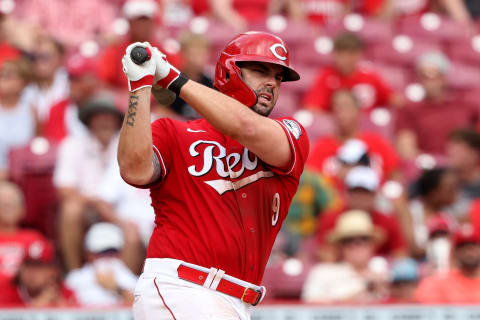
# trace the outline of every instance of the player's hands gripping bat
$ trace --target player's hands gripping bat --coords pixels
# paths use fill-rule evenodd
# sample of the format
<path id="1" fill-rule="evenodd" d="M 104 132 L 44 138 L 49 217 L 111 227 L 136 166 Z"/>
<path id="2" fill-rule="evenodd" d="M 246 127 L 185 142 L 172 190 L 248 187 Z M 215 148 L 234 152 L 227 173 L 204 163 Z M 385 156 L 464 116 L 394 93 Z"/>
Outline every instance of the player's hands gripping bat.
<path id="1" fill-rule="evenodd" d="M 123 71 L 126 75 L 128 79 L 129 92 L 133 92 L 141 88 L 148 87 L 152 87 L 155 75 L 156 65 L 153 59 L 151 59 L 152 48 L 148 42 L 138 42 L 131 44 L 127 47 L 125 55 L 122 59 Z M 146 52 L 147 57 L 142 63 L 138 64 L 135 61 L 145 58 L 144 54 Z"/>
<path id="2" fill-rule="evenodd" d="M 161 57 L 166 60 L 166 56 L 160 52 L 157 48 L 149 46 L 145 47 L 136 45 L 138 46 L 134 46 L 130 53 L 130 57 L 132 61 L 138 65 L 140 65 L 152 58 L 152 51 L 155 56 Z M 164 105 L 169 105 L 174 102 L 176 97 L 175 93 L 169 90 L 158 85 L 154 85 L 152 89 L 152 93 L 159 104 Z M 164 78 L 163 74 L 156 72 L 155 75 L 154 83 Z M 165 70 L 162 71 L 165 73 Z M 147 50 L 150 49 L 150 51 Z"/>

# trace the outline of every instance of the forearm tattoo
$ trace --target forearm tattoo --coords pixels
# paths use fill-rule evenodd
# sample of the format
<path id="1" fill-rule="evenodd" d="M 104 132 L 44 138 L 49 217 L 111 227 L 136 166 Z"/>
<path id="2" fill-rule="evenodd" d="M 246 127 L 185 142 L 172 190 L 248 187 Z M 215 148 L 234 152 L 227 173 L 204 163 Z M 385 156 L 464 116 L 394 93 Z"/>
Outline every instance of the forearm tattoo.
<path id="1" fill-rule="evenodd" d="M 158 180 L 161 176 L 162 172 L 162 168 L 160 162 L 156 153 L 153 153 L 152 158 L 153 167 L 154 167 L 153 173 L 151 178 L 151 182 L 154 182 Z"/>
<path id="2" fill-rule="evenodd" d="M 129 103 L 128 107 L 127 114 L 126 124 L 130 126 L 134 126 L 135 121 L 136 113 L 138 102 L 139 97 L 134 95 L 131 95 L 129 99 Z"/>

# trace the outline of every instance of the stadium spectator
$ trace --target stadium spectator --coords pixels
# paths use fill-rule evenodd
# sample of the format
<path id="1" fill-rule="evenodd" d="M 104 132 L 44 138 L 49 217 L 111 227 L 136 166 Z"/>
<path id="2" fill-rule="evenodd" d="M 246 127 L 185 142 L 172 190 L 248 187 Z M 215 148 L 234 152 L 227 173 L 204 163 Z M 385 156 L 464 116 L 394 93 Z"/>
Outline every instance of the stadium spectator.
<path id="1" fill-rule="evenodd" d="M 345 175 L 341 172 L 346 170 L 344 165 L 350 165 L 361 164 L 371 166 L 377 173 L 380 177 L 381 181 L 391 178 L 398 173 L 398 157 L 394 149 L 387 140 L 377 133 L 364 131 L 360 129 L 361 112 L 358 100 L 350 91 L 341 89 L 335 92 L 332 97 L 332 114 L 336 131 L 334 134 L 320 137 L 315 143 L 309 155 L 307 165 L 310 169 L 321 172 L 328 177 L 334 180 L 335 184 L 338 185 Z"/>
<path id="2" fill-rule="evenodd" d="M 86 103 L 79 113 L 80 120 L 88 127 L 89 134 L 82 136 L 65 138 L 60 147 L 58 153 L 57 162 L 54 174 L 54 184 L 57 189 L 60 203 L 59 238 L 63 258 L 68 271 L 81 266 L 81 242 L 83 229 L 88 219 L 88 212 L 92 212 L 92 202 L 95 196 L 95 191 L 102 181 L 105 171 L 116 158 L 116 151 L 118 140 L 118 134 L 122 121 L 123 115 L 115 106 L 113 98 L 109 93 L 100 93 Z"/>
<path id="3" fill-rule="evenodd" d="M 148 189 L 141 189 L 133 187 L 124 182 L 120 175 L 117 161 L 114 161 L 106 171 L 103 177 L 102 181 L 97 190 L 97 200 L 93 203 L 95 208 L 101 216 L 102 220 L 116 225 L 122 229 L 124 237 L 124 245 L 121 253 L 122 259 L 129 268 L 135 273 L 140 274 L 145 257 L 147 245 L 154 227 L 154 212 L 151 205 L 150 192 Z"/>
<path id="4" fill-rule="evenodd" d="M 78 117 L 79 110 L 88 100 L 92 98 L 98 88 L 99 82 L 96 76 L 95 64 L 92 58 L 88 58 L 80 54 L 74 54 L 67 59 L 66 65 L 69 77 L 70 88 L 68 97 L 54 104 L 51 108 L 48 116 L 43 126 L 43 135 L 51 141 L 59 142 L 67 136 L 73 136 L 84 135 L 87 133 L 87 129 Z"/>
<path id="5" fill-rule="evenodd" d="M 325 212 L 318 221 L 317 234 L 318 253 L 321 260 L 326 260 L 330 261 L 335 258 L 334 253 L 326 238 L 329 231 L 333 229 L 336 223 L 344 211 L 349 210 L 361 210 L 367 212 L 370 216 L 374 225 L 383 231 L 386 237 L 385 241 L 376 249 L 376 254 L 388 257 L 398 257 L 406 255 L 406 243 L 398 222 L 396 216 L 378 211 L 375 205 L 375 201 L 379 184 L 379 180 L 377 174 L 369 167 L 358 166 L 351 169 L 347 174 L 345 180 L 345 184 L 347 188 L 346 198 L 346 202 L 342 210 L 331 212 Z"/>
<path id="6" fill-rule="evenodd" d="M 85 0 L 80 1 L 70 0 L 50 0 L 47 5 L 43 0 L 23 0 L 21 1 L 16 1 L 17 5 L 14 12 L 15 16 L 31 25 L 35 25 L 45 32 L 53 36 L 67 46 L 72 47 L 77 47 L 86 41 L 97 40 L 102 40 L 101 37 L 112 32 L 112 25 L 117 14 L 117 9 L 114 4 L 114 1 L 107 1 Z"/>
<path id="7" fill-rule="evenodd" d="M 28 143 L 31 138 L 35 135 L 36 127 L 36 117 L 32 105 L 29 103 L 24 90 L 31 78 L 30 67 L 27 61 L 22 59 L 8 60 L 4 62 L 0 68 L 0 180 L 7 178 L 8 154 L 9 149 L 13 147 L 19 147 Z"/>
<path id="8" fill-rule="evenodd" d="M 45 236 L 34 230 L 24 229 L 20 228 L 20 222 L 25 212 L 25 205 L 22 192 L 15 184 L 5 181 L 0 181 L 0 304 L 10 304 L 15 302 L 15 294 L 16 290 L 13 281 L 18 272 L 23 261 L 30 251 L 35 251 L 38 246 L 45 241 Z"/>
<path id="9" fill-rule="evenodd" d="M 454 240 L 455 246 L 453 254 L 456 267 L 446 272 L 438 272 L 431 276 L 424 278 L 420 283 L 415 295 L 417 300 L 422 303 L 435 304 L 469 303 L 476 304 L 480 303 L 480 290 L 477 289 L 480 287 L 480 237 L 473 228 L 462 228 L 457 233 Z"/>
<path id="10" fill-rule="evenodd" d="M 129 0 L 124 3 L 122 10 L 123 16 L 128 20 L 129 26 L 129 31 L 125 38 L 105 48 L 101 54 L 98 64 L 98 71 L 100 79 L 113 89 L 118 89 L 122 90 L 127 88 L 128 83 L 125 79 L 122 68 L 121 60 L 128 45 L 134 42 L 150 42 L 151 45 L 161 49 L 162 47 L 157 41 L 155 32 L 158 28 L 155 23 L 154 17 L 157 11 L 157 3 L 153 0 Z M 169 62 L 178 67 L 182 66 L 181 65 L 179 56 L 164 52 L 167 56 Z"/>
<path id="11" fill-rule="evenodd" d="M 213 82 L 211 78 L 205 74 L 205 67 L 208 63 L 210 56 L 210 44 L 208 38 L 202 35 L 189 32 L 185 32 L 180 36 L 181 54 L 183 58 L 183 65 L 181 70 L 187 77 L 204 85 L 209 87 L 213 87 Z M 201 116 L 187 104 L 184 100 L 178 97 L 170 107 L 176 112 L 176 113 L 189 120 L 198 118 Z"/>
<path id="12" fill-rule="evenodd" d="M 65 99 L 68 95 L 69 88 L 68 79 L 68 74 L 63 66 L 64 54 L 64 47 L 60 42 L 49 36 L 42 36 L 37 41 L 33 54 L 33 67 L 34 81 L 26 89 L 27 98 L 29 103 L 34 106 L 40 121 L 44 121 L 48 116 L 49 112 L 49 108 L 59 101 Z"/>
<path id="13" fill-rule="evenodd" d="M 417 263 L 414 259 L 408 258 L 400 259 L 394 262 L 391 268 L 390 277 L 390 296 L 386 303 L 395 303 L 410 304 L 416 302 L 414 294 L 420 279 L 419 268 Z"/>
<path id="14" fill-rule="evenodd" d="M 328 241 L 337 247 L 340 253 L 340 261 L 335 263 L 320 263 L 312 268 L 305 282 L 302 294 L 302 300 L 306 302 L 329 303 L 362 303 L 378 301 L 386 297 L 386 285 L 387 275 L 382 272 L 377 272 L 372 267 L 372 260 L 377 246 L 381 245 L 385 236 L 384 232 L 374 225 L 368 213 L 360 210 L 351 210 L 343 213 L 336 222 L 334 228 L 327 236 Z"/>
<path id="15" fill-rule="evenodd" d="M 425 252 L 426 246 L 429 236 L 428 224 L 430 220 L 438 216 L 443 217 L 451 228 L 455 228 L 457 224 L 456 214 L 453 206 L 457 200 L 458 196 L 458 184 L 455 174 L 450 170 L 443 168 L 434 168 L 436 169 L 426 170 L 418 180 L 416 184 L 417 195 L 410 203 L 410 213 L 412 218 L 413 234 L 413 243 L 410 243 L 410 249 L 414 256 L 423 256 Z"/>
<path id="16" fill-rule="evenodd" d="M 446 150 L 447 160 L 448 164 L 457 177 L 460 185 L 461 197 L 468 200 L 480 198 L 480 169 L 479 165 L 480 161 L 480 134 L 474 130 L 470 129 L 458 129 L 451 133 L 447 141 Z"/>
<path id="17" fill-rule="evenodd" d="M 77 305 L 76 299 L 74 293 L 63 284 L 60 268 L 55 257 L 55 250 L 52 244 L 47 241 L 42 241 L 37 243 L 29 249 L 14 281 L 16 290 L 11 292 L 11 296 L 4 297 L 8 302 L 3 305 L 13 307 L 29 307 L 33 308 L 52 307 L 71 307 Z"/>
<path id="18" fill-rule="evenodd" d="M 341 33 L 334 39 L 333 56 L 333 65 L 321 69 L 306 94 L 303 100 L 303 104 L 305 108 L 319 112 L 324 111 L 330 111 L 332 107 L 332 98 L 333 94 L 336 90 L 343 89 L 351 90 L 358 100 L 361 110 L 368 112 L 374 108 L 382 106 L 397 105 L 401 104 L 401 99 L 377 73 L 361 65 L 360 61 L 362 58 L 365 46 L 363 40 L 353 33 Z"/>
<path id="19" fill-rule="evenodd" d="M 85 249 L 87 257 L 87 263 L 80 268 L 71 271 L 66 277 L 66 284 L 74 291 L 81 306 L 98 307 L 129 305 L 133 304 L 133 291 L 137 282 L 137 278 L 123 263 L 119 256 L 119 252 L 123 245 L 123 235 L 121 229 L 112 224 L 102 222 L 92 225 L 88 231 L 85 238 Z"/>
<path id="20" fill-rule="evenodd" d="M 461 98 L 448 87 L 446 78 L 450 65 L 448 58 L 439 52 L 430 52 L 420 56 L 416 63 L 417 75 L 425 93 L 423 99 L 418 102 L 410 102 L 398 112 L 397 127 L 397 149 L 402 158 L 412 159 L 422 152 L 436 155 L 444 154 L 448 136 L 453 130 L 475 125 L 479 113 L 473 106 L 463 103 Z"/>

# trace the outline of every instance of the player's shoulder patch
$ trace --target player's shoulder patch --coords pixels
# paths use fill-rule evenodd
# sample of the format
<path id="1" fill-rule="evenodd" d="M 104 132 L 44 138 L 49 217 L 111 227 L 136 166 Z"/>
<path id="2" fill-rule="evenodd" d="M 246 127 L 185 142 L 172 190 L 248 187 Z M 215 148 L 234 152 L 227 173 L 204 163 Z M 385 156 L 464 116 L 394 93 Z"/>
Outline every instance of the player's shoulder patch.
<path id="1" fill-rule="evenodd" d="M 299 124 L 294 120 L 287 119 L 283 119 L 282 121 L 285 125 L 287 129 L 291 132 L 294 137 L 298 140 L 302 134 L 303 133 L 301 128 Z"/>

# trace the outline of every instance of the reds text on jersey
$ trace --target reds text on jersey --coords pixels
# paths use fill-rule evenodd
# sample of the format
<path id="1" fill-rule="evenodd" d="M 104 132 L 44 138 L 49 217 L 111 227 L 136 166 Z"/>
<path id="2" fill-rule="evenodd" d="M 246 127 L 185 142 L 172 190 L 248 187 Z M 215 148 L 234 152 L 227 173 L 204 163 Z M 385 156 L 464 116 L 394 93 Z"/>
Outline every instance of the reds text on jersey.
<path id="1" fill-rule="evenodd" d="M 293 155 L 291 163 L 287 168 L 273 168 L 263 162 L 239 143 L 217 131 L 204 119 L 186 122 L 181 122 L 169 119 L 160 119 L 152 123 L 153 149 L 161 161 L 163 178 L 151 187 L 151 197 L 156 216 L 155 221 L 156 225 L 150 241 L 147 254 L 147 258 L 170 258 L 177 259 L 209 268 L 213 267 L 221 269 L 230 275 L 256 284 L 260 284 L 267 261 L 277 234 L 283 221 L 287 214 L 291 200 L 295 193 L 309 150 L 309 141 L 304 129 L 294 120 L 290 118 L 277 119 L 289 140 Z"/>

